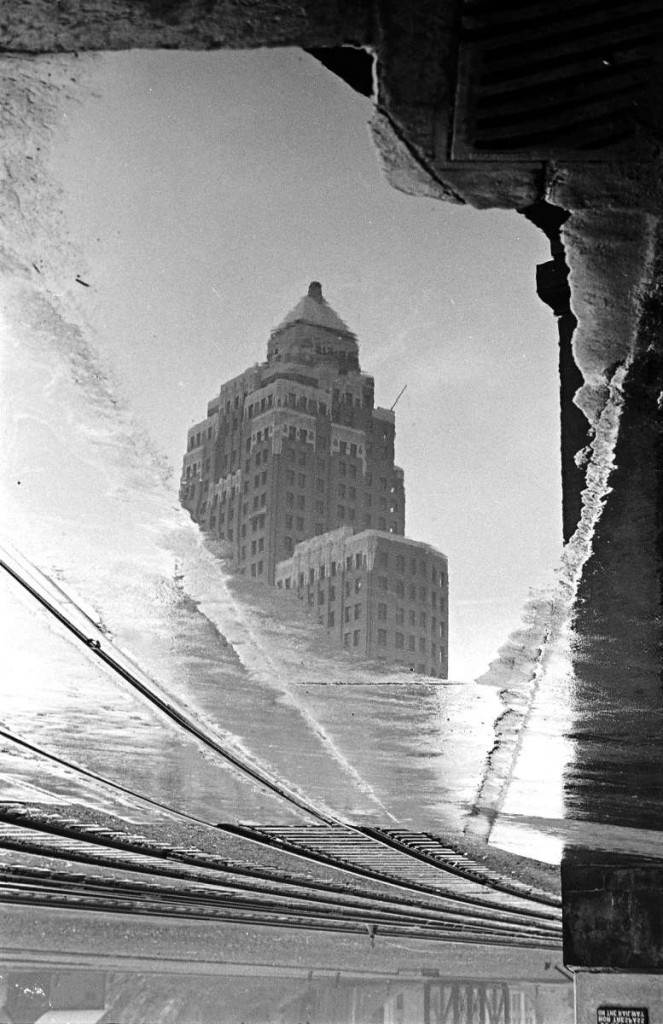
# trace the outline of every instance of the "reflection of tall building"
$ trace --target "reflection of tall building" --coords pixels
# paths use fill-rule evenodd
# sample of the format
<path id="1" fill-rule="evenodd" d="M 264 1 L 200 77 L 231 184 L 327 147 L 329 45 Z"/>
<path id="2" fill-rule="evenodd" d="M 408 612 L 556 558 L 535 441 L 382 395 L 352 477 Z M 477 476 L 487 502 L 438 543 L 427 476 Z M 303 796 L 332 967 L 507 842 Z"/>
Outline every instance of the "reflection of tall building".
<path id="1" fill-rule="evenodd" d="M 318 619 L 339 642 L 364 657 L 415 668 L 418 673 L 447 677 L 447 562 L 446 557 L 428 545 L 383 532 L 368 529 L 354 534 L 350 527 L 344 527 L 298 544 L 292 557 L 278 564 L 276 570 L 276 587 L 296 590 L 318 614 Z"/>
<path id="2" fill-rule="evenodd" d="M 405 504 L 403 471 L 394 464 L 395 417 L 393 411 L 374 406 L 374 379 L 360 370 L 357 338 L 324 300 L 320 284 L 313 282 L 305 296 L 271 334 L 265 361 L 222 385 L 219 394 L 208 404 L 207 417 L 189 430 L 181 484 L 181 501 L 201 527 L 228 544 L 239 571 L 266 584 L 295 577 L 299 584 L 300 564 L 307 563 L 307 581 L 328 578 L 327 551 L 340 542 L 355 559 L 362 555 L 366 586 L 361 601 L 352 601 L 352 617 L 358 604 L 362 611 L 350 630 L 344 629 L 346 604 L 329 619 L 330 609 L 320 613 L 321 622 L 352 650 L 434 675 L 447 676 L 448 577 L 445 557 L 428 546 L 404 540 Z M 416 563 L 416 583 L 395 567 L 401 563 Z M 375 576 L 373 554 L 394 566 Z M 343 543 L 328 535 L 345 526 Z M 292 586 L 305 597 L 305 586 Z M 315 591 L 325 593 L 326 583 Z"/>

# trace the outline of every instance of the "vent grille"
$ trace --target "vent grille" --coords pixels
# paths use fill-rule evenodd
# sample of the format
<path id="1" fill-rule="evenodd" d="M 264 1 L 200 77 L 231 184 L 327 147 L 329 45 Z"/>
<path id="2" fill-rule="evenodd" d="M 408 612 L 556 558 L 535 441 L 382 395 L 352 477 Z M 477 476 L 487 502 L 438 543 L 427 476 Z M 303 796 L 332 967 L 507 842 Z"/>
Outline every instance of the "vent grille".
<path id="1" fill-rule="evenodd" d="M 457 94 L 451 155 L 453 159 L 536 159 L 554 156 L 589 160 L 617 154 L 627 159 L 643 159 L 646 138 L 660 131 L 661 45 L 663 38 L 663 7 L 658 0 L 564 0 L 462 0 Z"/>

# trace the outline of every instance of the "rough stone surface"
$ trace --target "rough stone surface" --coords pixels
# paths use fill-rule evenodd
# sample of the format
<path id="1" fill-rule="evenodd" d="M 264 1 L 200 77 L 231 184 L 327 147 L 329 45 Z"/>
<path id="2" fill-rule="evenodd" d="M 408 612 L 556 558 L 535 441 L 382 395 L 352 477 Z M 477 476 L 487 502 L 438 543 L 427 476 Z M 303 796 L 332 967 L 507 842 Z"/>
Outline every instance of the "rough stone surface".
<path id="1" fill-rule="evenodd" d="M 61 0 L 57 5 L 47 0 L 7 0 L 0 15 L 0 51 L 37 53 L 138 48 L 184 48 L 193 49 L 244 48 L 281 45 L 322 46 L 369 42 L 371 35 L 371 5 L 364 0 L 300 0 L 296 3 L 271 0 L 248 4 L 245 0 L 130 0 Z"/>

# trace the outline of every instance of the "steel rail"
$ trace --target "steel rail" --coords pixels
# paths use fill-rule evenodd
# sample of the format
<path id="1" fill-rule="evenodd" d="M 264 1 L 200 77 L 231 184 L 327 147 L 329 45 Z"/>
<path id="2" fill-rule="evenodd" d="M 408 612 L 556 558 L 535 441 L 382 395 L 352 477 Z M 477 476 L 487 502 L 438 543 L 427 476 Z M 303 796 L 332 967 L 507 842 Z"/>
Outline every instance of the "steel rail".
<path id="1" fill-rule="evenodd" d="M 362 900 L 364 905 L 393 908 L 399 913 L 409 909 L 414 913 L 423 912 L 427 917 L 440 920 L 457 919 L 501 924 L 507 927 L 543 929 L 555 935 L 559 934 L 559 922 L 542 915 L 521 916 L 494 905 L 468 904 L 442 892 L 423 894 L 435 902 L 413 902 L 411 891 L 408 899 L 389 894 L 361 891 L 321 880 L 285 878 L 277 873 L 230 864 L 226 866 L 204 862 L 194 854 L 173 850 L 170 855 L 177 858 L 176 863 L 162 860 L 163 852 L 146 850 L 143 844 L 137 849 L 129 837 L 88 834 L 50 824 L 38 827 L 12 821 L 15 830 L 35 832 L 68 840 L 67 848 L 41 847 L 18 834 L 14 839 L 0 832 L 0 847 L 32 856 L 78 862 L 97 867 L 182 880 L 190 884 L 215 885 L 221 888 L 243 888 L 256 893 L 256 879 L 287 889 L 286 896 L 306 899 L 311 897 L 304 890 L 316 892 L 316 898 L 336 897 L 332 902 Z M 107 855 L 109 850 L 125 853 L 131 860 L 120 861 Z M 72 847 L 73 843 L 93 846 L 94 853 Z M 212 876 L 214 881 L 191 873 L 190 867 Z M 218 875 L 233 877 L 232 883 L 218 881 Z M 156 866 L 144 861 L 159 860 Z M 181 867 L 182 863 L 189 864 L 189 870 Z M 402 888 L 398 883 L 391 881 L 395 888 Z M 248 882 L 237 881 L 237 875 Z M 352 875 L 351 869 L 344 873 Z"/>
<path id="2" fill-rule="evenodd" d="M 549 939 L 554 937 L 543 929 L 528 928 L 515 930 L 503 930 L 496 921 L 492 926 L 483 924 L 444 920 L 437 921 L 423 914 L 413 915 L 375 911 L 360 907 L 334 907 L 314 902 L 294 908 L 285 901 L 262 900 L 251 897 L 242 898 L 234 894 L 216 897 L 179 891 L 170 887 L 142 887 L 138 884 L 118 883 L 95 881 L 73 882 L 66 877 L 52 879 L 36 878 L 29 873 L 17 871 L 0 880 L 0 902 L 3 888 L 31 893 L 67 895 L 76 899 L 89 897 L 130 900 L 139 904 L 154 905 L 165 903 L 186 907 L 271 913 L 300 918 L 326 918 L 369 925 L 392 924 L 406 927 L 411 925 L 427 929 L 461 929 L 464 933 L 478 935 L 508 935 L 513 938 L 526 938 Z"/>
<path id="3" fill-rule="evenodd" d="M 154 691 L 82 630 L 35 586 L 29 582 L 0 555 L 0 566 L 90 651 L 172 721 L 239 771 L 283 800 L 324 824 L 343 828 L 351 834 L 364 838 L 366 831 L 316 807 L 239 756 L 229 751 L 184 713 Z M 42 750 L 3 730 L 5 736 L 83 774 L 161 810 L 204 826 L 227 831 L 263 845 L 274 846 L 274 841 L 250 829 L 222 824 L 215 826 L 152 800 Z M 435 897 L 440 895 L 435 889 L 364 868 L 360 866 L 281 841 L 278 848 L 304 860 L 315 861 L 340 870 L 409 891 Z M 455 875 L 488 887 L 511 898 L 515 895 L 528 902 L 548 905 L 551 900 L 538 898 L 536 894 L 525 896 L 510 889 L 508 885 L 476 878 L 403 846 L 399 844 L 401 853 L 413 860 L 424 860 L 444 873 Z M 393 851 L 395 843 L 373 829 L 373 843 Z M 477 900 L 466 896 L 445 894 L 446 898 L 468 905 L 482 905 Z M 509 908 L 509 912 L 529 916 L 540 916 L 537 911 L 521 908 Z M 48 580 L 40 570 L 33 567 L 34 572 Z M 84 617 L 89 618 L 83 610 L 77 609 Z"/>
<path id="4" fill-rule="evenodd" d="M 300 928 L 311 930 L 355 934 L 368 934 L 374 940 L 376 936 L 385 937 L 417 938 L 435 941 L 447 940 L 460 943 L 535 948 L 557 948 L 559 942 L 543 937 L 472 932 L 461 925 L 442 929 L 388 924 L 372 926 L 363 922 L 343 922 L 330 918 L 251 911 L 205 910 L 186 907 L 164 901 L 149 905 L 147 900 L 135 901 L 113 897 L 87 897 L 55 893 L 50 890 L 25 889 L 8 887 L 3 891 L 0 887 L 0 904 L 54 907 L 70 910 L 166 917 L 188 920 L 223 922 L 245 925 Z"/>
<path id="5" fill-rule="evenodd" d="M 495 908 L 489 913 L 470 913 L 401 901 L 374 900 L 360 893 L 300 892 L 275 888 L 262 889 L 236 882 L 220 882 L 146 869 L 141 874 L 149 873 L 151 879 L 162 877 L 186 883 L 184 889 L 161 885 L 161 890 L 188 898 L 189 890 L 201 890 L 192 899 L 204 898 L 214 902 L 245 898 L 235 894 L 247 892 L 252 898 L 262 897 L 264 902 L 269 900 L 290 901 L 333 909 L 343 916 L 347 910 L 355 916 L 406 919 L 440 925 L 461 923 L 465 927 L 493 930 L 500 928 L 506 932 L 556 936 L 559 930 L 548 921 L 524 921 Z M 22 864 L 6 866 L 0 869 L 0 883 L 7 880 L 12 882 L 23 877 L 41 882 L 48 877 L 48 884 L 80 885 L 86 891 L 93 890 L 95 886 L 112 885 L 114 890 L 149 892 L 160 886 L 152 880 L 146 884 L 130 879 L 122 878 L 115 880 L 98 876 L 81 881 L 75 874 Z M 132 872 L 131 866 L 95 862 L 95 866 L 121 873 Z M 63 851 L 61 856 L 69 860 L 69 854 Z M 49 854 L 34 854 L 42 859 Z"/>
<path id="6" fill-rule="evenodd" d="M 30 583 L 0 555 L 0 566 L 55 618 L 80 641 L 84 644 L 89 651 L 178 726 L 239 771 L 277 796 L 325 824 L 341 824 L 340 820 L 333 815 L 317 808 L 296 794 L 288 787 L 271 778 L 265 771 L 256 767 L 240 756 L 230 751 L 198 725 L 191 717 L 155 692 L 149 685 L 139 679 L 136 673 L 123 665 L 118 659 L 101 646 L 101 642 L 90 637 L 42 593 Z M 114 650 L 114 645 L 105 641 Z"/>

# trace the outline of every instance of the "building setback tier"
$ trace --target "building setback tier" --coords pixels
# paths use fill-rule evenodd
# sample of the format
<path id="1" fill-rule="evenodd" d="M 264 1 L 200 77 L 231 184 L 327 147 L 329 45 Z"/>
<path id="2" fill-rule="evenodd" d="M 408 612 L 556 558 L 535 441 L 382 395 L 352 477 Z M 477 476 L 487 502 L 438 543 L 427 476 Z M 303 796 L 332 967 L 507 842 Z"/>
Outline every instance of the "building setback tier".
<path id="1" fill-rule="evenodd" d="M 344 527 L 297 545 L 293 557 L 276 566 L 276 587 L 294 591 L 317 614 L 318 620 L 338 642 L 359 656 L 403 667 L 422 674 L 448 678 L 448 565 L 446 556 L 429 545 L 391 534 L 373 530 L 353 534 L 351 529 Z"/>

